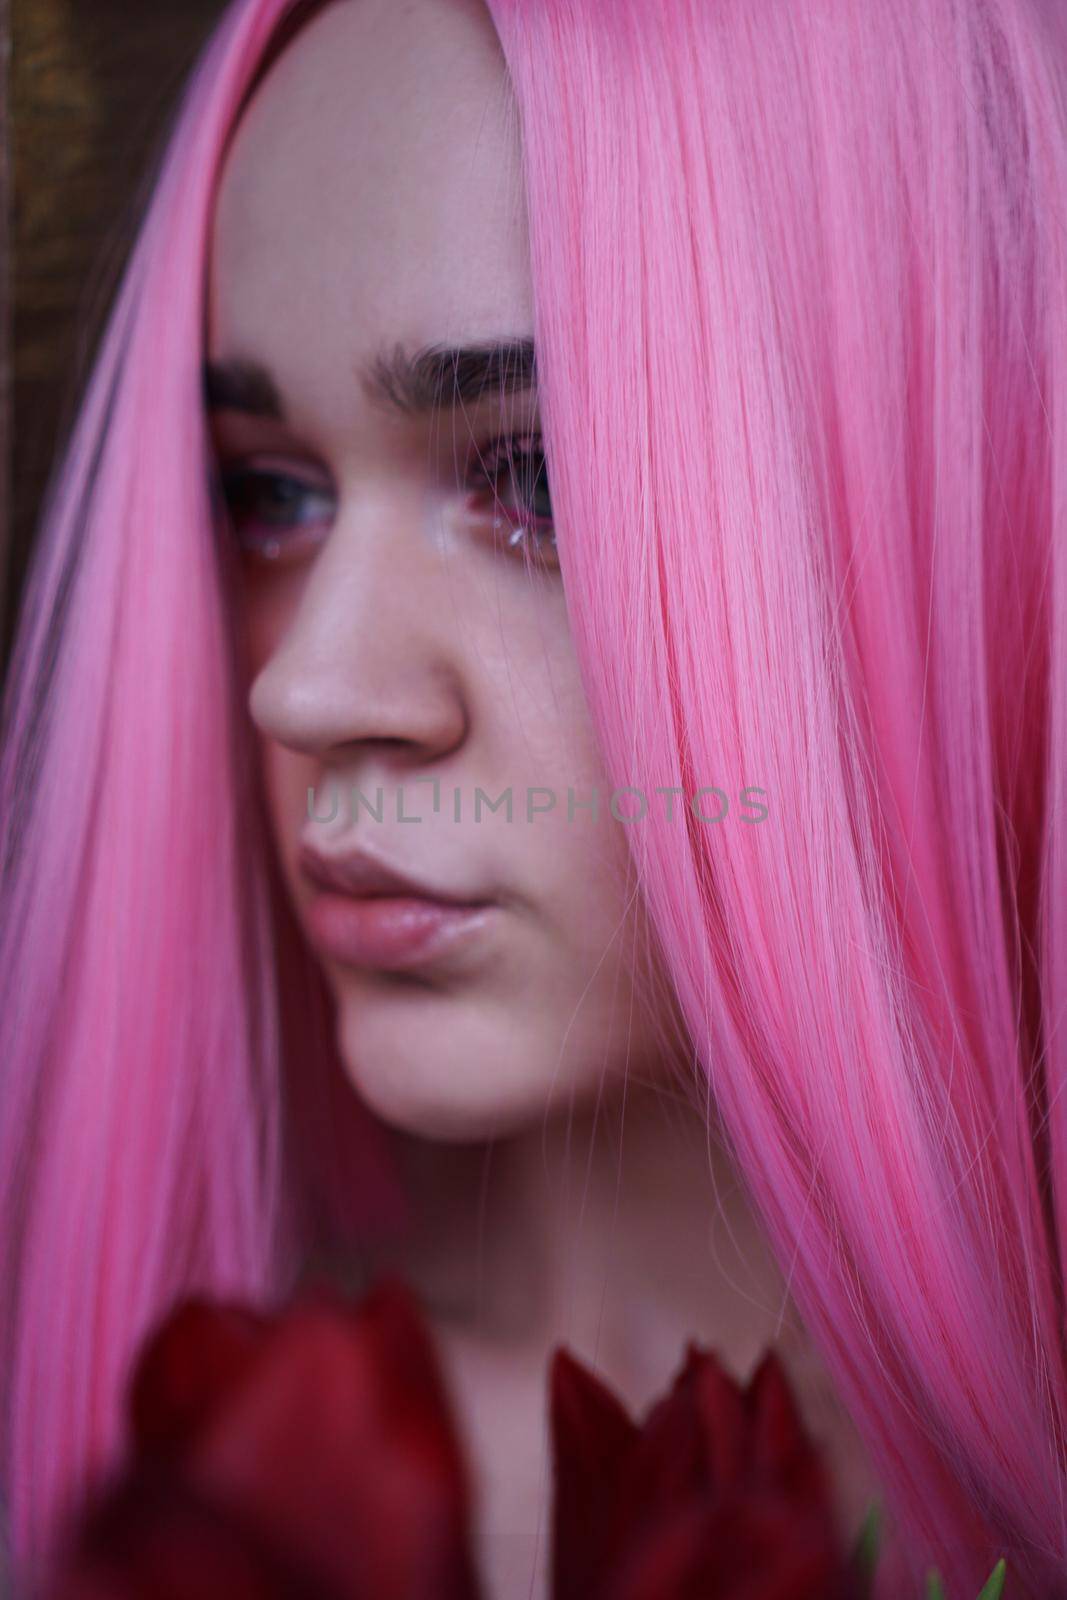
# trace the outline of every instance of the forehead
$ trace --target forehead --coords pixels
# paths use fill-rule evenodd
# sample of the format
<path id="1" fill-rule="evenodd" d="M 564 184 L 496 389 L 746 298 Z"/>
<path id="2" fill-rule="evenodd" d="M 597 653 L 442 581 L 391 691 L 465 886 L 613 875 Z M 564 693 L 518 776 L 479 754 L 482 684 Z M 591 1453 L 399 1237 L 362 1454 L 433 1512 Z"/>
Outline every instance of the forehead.
<path id="1" fill-rule="evenodd" d="M 302 29 L 260 84 L 233 137 L 220 174 L 209 270 L 209 345 L 212 355 L 255 357 L 274 369 L 294 413 L 320 411 L 340 423 L 355 401 L 352 368 L 366 353 L 397 343 L 463 342 L 528 332 L 533 322 L 517 114 L 489 13 L 475 0 L 335 0 Z"/>

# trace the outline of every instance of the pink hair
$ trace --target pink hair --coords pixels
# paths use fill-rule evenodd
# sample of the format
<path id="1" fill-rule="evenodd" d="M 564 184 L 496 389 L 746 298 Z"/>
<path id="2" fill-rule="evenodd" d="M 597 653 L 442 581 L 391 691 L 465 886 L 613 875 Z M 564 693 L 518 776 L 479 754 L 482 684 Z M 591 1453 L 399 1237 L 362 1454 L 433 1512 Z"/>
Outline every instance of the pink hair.
<path id="1" fill-rule="evenodd" d="M 963 1600 L 1005 1554 L 1013 1596 L 1067 1593 L 1063 1240 L 1067 1239 L 1067 1037 L 1058 1024 L 1067 975 L 1067 13 L 1042 0 L 490 0 L 523 123 L 543 423 L 566 592 L 587 694 L 613 784 L 765 789 L 768 820 L 726 831 L 655 806 L 628 836 L 695 1047 L 797 1302 L 865 1439 L 895 1515 L 895 1547 L 878 1592 L 935 1562 Z M 325 1169 L 340 1227 L 390 1213 L 390 1171 L 362 1122 L 349 1218 L 319 1099 L 340 1081 L 324 1028 L 295 1052 L 281 980 L 324 999 L 285 934 L 231 661 L 225 582 L 213 537 L 199 373 L 210 203 L 226 140 L 289 0 L 237 0 L 196 72 L 46 515 L 18 640 L 2 766 L 4 899 L 0 938 L 0 1240 L 4 1471 L 16 1559 L 42 1553 L 57 1516 L 119 1445 L 119 1385 L 143 1329 L 191 1285 L 266 1297 L 285 1287 L 310 1226 L 298 1196 Z"/>
<path id="2" fill-rule="evenodd" d="M 338 1071 L 325 988 L 287 918 L 255 775 L 253 745 L 242 703 L 210 487 L 209 444 L 201 390 L 205 273 L 213 195 L 226 140 L 288 0 L 253 0 L 228 12 L 194 73 L 95 364 L 93 377 L 44 517 L 7 687 L 0 789 L 4 881 L 0 925 L 0 1372 L 3 1384 L 0 1445 L 12 1564 L 29 1585 L 44 1580 L 58 1525 L 124 1447 L 123 1389 L 131 1356 L 164 1311 L 195 1288 L 263 1303 L 288 1293 L 312 1239 L 393 1224 L 404 1214 L 384 1138 Z"/>

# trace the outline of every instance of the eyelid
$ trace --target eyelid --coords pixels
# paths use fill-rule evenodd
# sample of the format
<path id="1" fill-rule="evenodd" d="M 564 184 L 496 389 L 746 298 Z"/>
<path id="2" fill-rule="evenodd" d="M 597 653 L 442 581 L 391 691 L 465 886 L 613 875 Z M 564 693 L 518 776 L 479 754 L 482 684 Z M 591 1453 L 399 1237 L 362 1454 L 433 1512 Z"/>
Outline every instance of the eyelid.
<path id="1" fill-rule="evenodd" d="M 465 474 L 465 481 L 471 506 L 476 499 L 489 496 L 493 501 L 492 524 L 496 534 L 505 518 L 512 531 L 502 542 L 508 550 L 521 555 L 528 565 L 554 571 L 560 571 L 554 516 L 537 516 L 528 505 L 526 516 L 501 506 L 496 484 L 501 472 L 510 470 L 514 478 L 524 457 L 540 457 L 543 465 L 532 481 L 523 487 L 533 491 L 543 483 L 548 490 L 547 468 L 542 431 L 538 426 L 496 435 L 487 441 L 472 441 Z"/>
<path id="2" fill-rule="evenodd" d="M 276 451 L 220 451 L 215 454 L 220 476 L 234 476 L 241 472 L 315 480 L 315 487 L 323 486 L 334 490 L 333 478 L 322 465 L 306 458 L 302 459 Z"/>
<path id="3" fill-rule="evenodd" d="M 487 459 L 503 463 L 515 455 L 528 454 L 543 450 L 543 441 L 540 428 L 535 426 L 530 428 L 519 428 L 494 434 L 489 438 L 473 445 L 472 454 L 483 466 Z"/>
<path id="4" fill-rule="evenodd" d="M 526 457 L 539 455 L 544 459 L 543 437 L 538 427 L 497 434 L 487 440 L 471 442 L 464 475 L 466 485 L 492 494 L 495 480 L 504 469 L 517 467 Z M 536 481 L 540 483 L 543 477 L 547 480 L 547 472 L 538 472 Z"/>

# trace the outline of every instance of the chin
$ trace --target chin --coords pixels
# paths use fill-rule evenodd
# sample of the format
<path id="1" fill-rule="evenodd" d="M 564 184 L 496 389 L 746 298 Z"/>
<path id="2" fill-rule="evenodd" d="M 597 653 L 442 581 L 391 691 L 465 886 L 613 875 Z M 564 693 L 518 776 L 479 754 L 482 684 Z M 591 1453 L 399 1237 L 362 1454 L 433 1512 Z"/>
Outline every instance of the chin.
<path id="1" fill-rule="evenodd" d="M 339 997 L 337 1017 L 338 1047 L 349 1082 L 378 1118 L 398 1130 L 419 1137 L 458 1144 L 519 1133 L 544 1116 L 551 1096 L 558 1049 L 542 1051 L 522 1034 L 521 1021 L 513 1015 L 496 1018 L 484 1003 L 479 1007 L 446 995 L 396 990 L 384 996 Z"/>

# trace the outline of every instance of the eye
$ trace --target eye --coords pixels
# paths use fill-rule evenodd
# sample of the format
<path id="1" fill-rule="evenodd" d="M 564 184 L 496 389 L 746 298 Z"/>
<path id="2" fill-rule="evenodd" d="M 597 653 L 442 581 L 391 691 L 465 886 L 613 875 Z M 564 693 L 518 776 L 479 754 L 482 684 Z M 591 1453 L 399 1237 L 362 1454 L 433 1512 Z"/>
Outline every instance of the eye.
<path id="1" fill-rule="evenodd" d="M 281 465 L 262 461 L 221 466 L 217 483 L 221 505 L 240 551 L 253 559 L 268 562 L 283 562 L 302 553 L 318 540 L 322 526 L 330 522 L 335 512 L 335 494 L 330 484 L 300 476 Z"/>
<path id="2" fill-rule="evenodd" d="M 542 439 L 539 433 L 518 433 L 495 439 L 475 451 L 468 473 L 468 483 L 478 495 L 484 493 L 491 507 L 494 524 L 506 549 L 516 552 L 528 561 L 550 568 L 558 568 L 559 561 Z"/>

